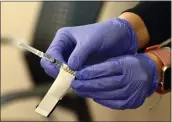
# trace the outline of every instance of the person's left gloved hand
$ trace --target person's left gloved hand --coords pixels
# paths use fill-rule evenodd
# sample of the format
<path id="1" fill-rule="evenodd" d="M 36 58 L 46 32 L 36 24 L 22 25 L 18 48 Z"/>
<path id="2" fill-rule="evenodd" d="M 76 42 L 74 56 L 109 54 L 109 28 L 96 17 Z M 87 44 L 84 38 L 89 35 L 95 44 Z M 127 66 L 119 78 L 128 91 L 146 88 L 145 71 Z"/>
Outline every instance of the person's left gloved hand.
<path id="1" fill-rule="evenodd" d="M 68 65 L 71 70 L 77 71 L 82 68 L 86 66 L 96 64 L 113 57 L 124 55 L 136 54 L 138 47 L 138 40 L 137 35 L 131 24 L 127 21 L 123 19 L 117 18 L 113 18 L 107 21 L 91 24 L 79 26 L 71 27 L 65 27 L 58 30 L 55 36 L 46 53 L 47 54 L 59 61 L 64 63 Z M 56 78 L 59 72 L 59 67 L 46 61 L 46 60 L 42 59 L 41 61 L 41 65 L 44 69 L 47 74 L 54 78 Z"/>
<path id="2" fill-rule="evenodd" d="M 144 54 L 138 54 L 136 55 L 131 55 L 116 57 L 99 64 L 93 65 L 78 71 L 77 76 L 76 74 L 77 79 L 72 82 L 72 87 L 76 92 L 78 94 L 81 96 L 86 97 L 93 98 L 94 101 L 98 103 L 113 109 L 131 109 L 136 108 L 140 106 L 144 103 L 144 100 L 154 92 L 157 87 L 158 83 L 158 73 L 157 71 L 155 62 L 149 58 L 149 57 Z"/>

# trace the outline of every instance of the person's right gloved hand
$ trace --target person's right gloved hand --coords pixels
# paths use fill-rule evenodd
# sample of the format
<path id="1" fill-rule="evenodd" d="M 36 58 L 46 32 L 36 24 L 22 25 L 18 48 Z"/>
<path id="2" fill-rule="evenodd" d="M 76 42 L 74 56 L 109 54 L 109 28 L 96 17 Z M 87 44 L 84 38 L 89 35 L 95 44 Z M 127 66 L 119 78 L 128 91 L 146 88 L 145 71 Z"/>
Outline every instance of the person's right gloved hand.
<path id="1" fill-rule="evenodd" d="M 105 59 L 126 54 L 135 54 L 137 50 L 138 46 L 138 44 L 136 34 L 130 24 L 126 21 L 122 19 L 116 18 L 114 18 L 108 21 L 92 24 L 81 26 L 71 27 L 67 27 L 63 28 L 58 31 L 57 32 L 54 39 L 46 52 L 46 53 L 60 61 L 66 63 L 72 69 L 77 71 L 78 70 L 83 67 L 84 63 L 87 61 L 94 60 L 101 60 L 101 58 L 99 59 L 99 55 L 101 57 L 101 56 L 106 57 Z M 55 78 L 60 70 L 57 67 L 42 59 L 41 64 L 45 71 L 47 73 L 51 76 Z"/>
<path id="2" fill-rule="evenodd" d="M 91 98 L 96 102 L 104 106 L 114 109 L 133 109 L 137 108 L 142 105 L 147 97 L 153 94 L 153 92 L 157 89 L 159 81 L 158 72 L 156 62 L 149 57 L 145 54 L 137 54 L 135 55 L 131 55 L 119 56 L 108 60 L 102 63 L 97 64 L 84 68 L 79 71 L 78 71 L 76 75 L 77 79 L 73 80 L 71 85 L 78 95 L 85 97 Z"/>

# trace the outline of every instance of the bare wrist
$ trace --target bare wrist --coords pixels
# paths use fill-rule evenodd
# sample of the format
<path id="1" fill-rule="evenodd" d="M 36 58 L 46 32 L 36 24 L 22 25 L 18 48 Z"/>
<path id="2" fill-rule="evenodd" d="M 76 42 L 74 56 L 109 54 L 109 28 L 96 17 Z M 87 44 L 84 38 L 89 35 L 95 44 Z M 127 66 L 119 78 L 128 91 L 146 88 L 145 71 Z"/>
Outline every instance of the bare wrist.
<path id="1" fill-rule="evenodd" d="M 147 29 L 142 19 L 137 15 L 133 13 L 129 12 L 126 12 L 122 14 L 118 17 L 121 19 L 123 19 L 129 22 L 133 28 L 136 33 L 138 40 L 138 44 L 139 48 L 143 48 L 146 47 L 147 43 L 148 45 L 149 39 L 149 34 Z"/>

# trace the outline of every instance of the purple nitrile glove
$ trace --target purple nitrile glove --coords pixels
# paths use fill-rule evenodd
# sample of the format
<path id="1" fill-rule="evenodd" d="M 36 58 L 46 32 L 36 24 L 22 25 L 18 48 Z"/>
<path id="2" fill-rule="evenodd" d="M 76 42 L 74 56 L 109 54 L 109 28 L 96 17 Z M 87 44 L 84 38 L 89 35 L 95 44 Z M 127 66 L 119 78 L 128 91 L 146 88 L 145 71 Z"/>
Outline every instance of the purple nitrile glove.
<path id="1" fill-rule="evenodd" d="M 143 104 L 145 99 L 149 96 L 156 90 L 158 83 L 158 74 L 156 66 L 154 61 L 152 60 L 144 54 L 139 54 L 135 55 L 129 55 L 116 57 L 99 64 L 89 66 L 85 68 L 80 71 L 79 70 L 76 76 L 78 78 L 72 82 L 72 87 L 76 92 L 79 95 L 85 97 L 91 98 L 96 102 L 110 108 L 115 109 L 133 109 L 138 107 L 142 105 Z"/>
<path id="2" fill-rule="evenodd" d="M 101 62 L 109 58 L 126 54 L 135 54 L 137 50 L 138 47 L 136 34 L 130 24 L 126 21 L 122 19 L 117 18 L 113 18 L 108 21 L 92 24 L 82 26 L 70 27 L 65 27 L 59 30 L 56 34 L 54 39 L 46 52 L 46 53 L 60 61 L 65 63 L 68 64 L 71 69 L 76 70 L 82 69 L 84 65 L 93 64 L 98 63 L 96 62 Z M 41 64 L 45 71 L 46 72 L 51 76 L 55 78 L 57 76 L 59 69 L 55 66 L 51 64 L 44 60 L 41 60 Z"/>

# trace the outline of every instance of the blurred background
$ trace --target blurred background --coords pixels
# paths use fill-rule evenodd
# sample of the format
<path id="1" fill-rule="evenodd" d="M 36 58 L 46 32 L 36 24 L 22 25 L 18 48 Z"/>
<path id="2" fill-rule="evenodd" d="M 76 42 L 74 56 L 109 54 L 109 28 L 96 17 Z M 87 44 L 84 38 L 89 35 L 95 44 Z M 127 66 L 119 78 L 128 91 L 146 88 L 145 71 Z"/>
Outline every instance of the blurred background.
<path id="1" fill-rule="evenodd" d="M 1 120 L 8 120 L 22 121 L 26 120 L 35 121 L 48 121 L 52 120 L 57 121 L 83 121 L 87 122 L 96 121 L 170 121 L 170 93 L 163 96 L 158 104 L 150 111 L 149 109 L 150 105 L 155 105 L 158 100 L 161 97 L 156 93 L 146 100 L 143 106 L 134 110 L 112 110 L 102 106 L 94 102 L 90 99 L 85 99 L 73 94 L 67 94 L 55 110 L 50 118 L 47 119 L 38 114 L 34 111 L 36 106 L 47 91 L 53 81 L 54 80 L 44 73 L 39 63 L 40 59 L 37 57 L 27 52 L 24 52 L 6 43 L 9 40 L 13 40 L 22 41 L 31 45 L 40 50 L 45 51 L 51 42 L 57 30 L 62 27 L 67 26 L 73 26 L 93 23 L 101 21 L 105 21 L 113 17 L 117 17 L 121 12 L 138 4 L 138 2 L 1 2 Z"/>

